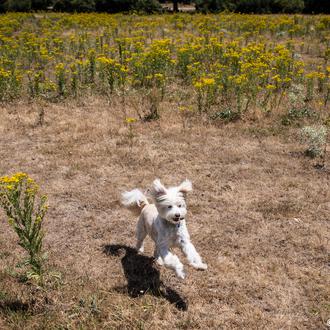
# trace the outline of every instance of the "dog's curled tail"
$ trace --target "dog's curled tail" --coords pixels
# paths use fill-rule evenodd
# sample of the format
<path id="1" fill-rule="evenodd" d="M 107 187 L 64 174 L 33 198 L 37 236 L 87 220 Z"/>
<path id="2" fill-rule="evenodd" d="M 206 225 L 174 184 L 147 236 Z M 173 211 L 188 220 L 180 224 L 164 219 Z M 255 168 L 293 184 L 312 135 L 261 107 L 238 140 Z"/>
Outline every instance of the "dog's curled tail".
<path id="1" fill-rule="evenodd" d="M 149 203 L 146 196 L 138 189 L 135 189 L 131 191 L 127 191 L 123 193 L 122 192 L 122 197 L 121 202 L 125 207 L 129 209 L 135 213 L 139 214 L 139 213 L 144 206 L 149 204 Z"/>

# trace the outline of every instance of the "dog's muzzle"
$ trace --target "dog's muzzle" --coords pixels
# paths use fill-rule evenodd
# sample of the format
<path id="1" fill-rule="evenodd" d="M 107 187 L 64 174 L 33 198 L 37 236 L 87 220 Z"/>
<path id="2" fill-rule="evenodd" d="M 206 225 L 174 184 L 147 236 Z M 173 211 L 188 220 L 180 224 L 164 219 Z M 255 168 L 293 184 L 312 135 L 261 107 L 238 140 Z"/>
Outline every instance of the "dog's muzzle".
<path id="1" fill-rule="evenodd" d="M 178 222 L 183 220 L 186 218 L 182 217 L 176 217 L 171 219 L 173 220 L 172 221 L 176 223 L 178 223 Z"/>

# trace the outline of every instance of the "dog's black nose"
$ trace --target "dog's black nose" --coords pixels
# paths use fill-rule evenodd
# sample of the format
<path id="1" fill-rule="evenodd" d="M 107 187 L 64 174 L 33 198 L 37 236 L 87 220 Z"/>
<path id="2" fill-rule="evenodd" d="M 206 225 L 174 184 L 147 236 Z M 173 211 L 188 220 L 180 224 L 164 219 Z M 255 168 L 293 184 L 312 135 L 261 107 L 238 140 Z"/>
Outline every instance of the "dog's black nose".
<path id="1" fill-rule="evenodd" d="M 176 218 L 179 218 L 180 216 L 179 212 L 178 214 L 177 212 L 175 215 Z"/>

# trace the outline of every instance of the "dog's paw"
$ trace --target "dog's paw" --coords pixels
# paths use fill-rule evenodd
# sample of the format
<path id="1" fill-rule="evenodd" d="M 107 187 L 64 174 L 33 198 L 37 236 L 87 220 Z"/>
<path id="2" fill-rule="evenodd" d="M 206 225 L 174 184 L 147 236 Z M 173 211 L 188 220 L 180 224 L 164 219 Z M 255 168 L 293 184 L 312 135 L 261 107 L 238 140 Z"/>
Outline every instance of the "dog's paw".
<path id="1" fill-rule="evenodd" d="M 207 270 L 208 267 L 206 263 L 201 263 L 198 268 L 198 269 L 203 270 Z"/>
<path id="2" fill-rule="evenodd" d="M 162 258 L 160 257 L 159 257 L 155 259 L 155 261 L 159 266 L 163 266 L 164 264 L 164 262 Z"/>
<path id="3" fill-rule="evenodd" d="M 140 247 L 142 248 L 137 249 L 138 254 L 143 254 L 144 252 L 144 247 Z"/>
<path id="4" fill-rule="evenodd" d="M 193 263 L 191 264 L 195 269 L 200 270 L 206 270 L 207 268 L 207 264 L 205 263 Z"/>
<path id="5" fill-rule="evenodd" d="M 177 277 L 179 277 L 181 279 L 185 279 L 186 273 L 185 275 L 184 271 L 180 270 L 177 270 L 176 273 Z"/>

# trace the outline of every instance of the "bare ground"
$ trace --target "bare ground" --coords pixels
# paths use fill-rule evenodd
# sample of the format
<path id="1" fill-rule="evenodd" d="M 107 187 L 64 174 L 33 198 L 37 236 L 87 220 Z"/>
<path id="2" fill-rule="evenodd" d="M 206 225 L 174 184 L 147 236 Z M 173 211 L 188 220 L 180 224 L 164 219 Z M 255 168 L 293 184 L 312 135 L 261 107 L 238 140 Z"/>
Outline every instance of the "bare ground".
<path id="1" fill-rule="evenodd" d="M 45 124 L 36 126 L 40 105 L 17 104 L 1 108 L 0 128 L 0 176 L 24 170 L 39 183 L 42 191 L 48 195 L 50 208 L 45 224 L 45 248 L 49 253 L 49 268 L 62 274 L 61 280 L 44 291 L 22 283 L 12 273 L 23 254 L 16 238 L 1 213 L 0 242 L 0 328 L 29 329 L 121 328 L 126 329 L 326 329 L 326 321 L 330 318 L 329 259 L 330 172 L 327 168 L 320 170 L 313 167 L 314 162 L 302 156 L 303 147 L 297 143 L 294 128 L 274 135 L 272 127 L 258 128 L 241 122 L 218 127 L 191 121 L 184 130 L 179 116 L 165 111 L 160 121 L 151 123 L 134 123 L 132 138 L 124 122 L 124 115 L 117 104 L 110 106 L 94 99 L 81 104 L 62 104 L 45 106 Z M 171 271 L 156 266 L 152 259 L 152 243 L 148 240 L 145 255 L 137 255 L 134 250 L 135 218 L 118 202 L 120 191 L 137 187 L 146 188 L 157 176 L 167 185 L 174 185 L 186 178 L 192 179 L 194 190 L 188 197 L 189 214 L 188 225 L 194 243 L 210 267 L 206 272 L 199 272 L 186 266 L 187 280 L 179 281 Z M 328 155 L 326 161 L 330 167 Z"/>

